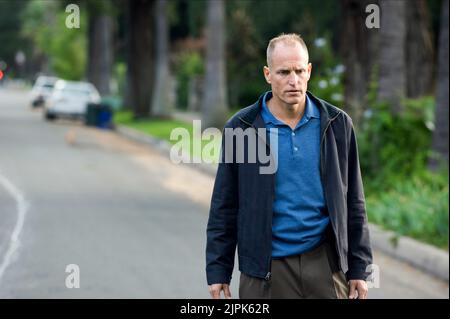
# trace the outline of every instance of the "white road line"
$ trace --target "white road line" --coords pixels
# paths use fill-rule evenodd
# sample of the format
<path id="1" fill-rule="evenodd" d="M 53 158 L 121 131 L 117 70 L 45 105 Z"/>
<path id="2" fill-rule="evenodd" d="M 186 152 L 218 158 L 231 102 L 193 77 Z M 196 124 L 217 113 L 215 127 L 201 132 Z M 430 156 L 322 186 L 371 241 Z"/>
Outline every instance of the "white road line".
<path id="1" fill-rule="evenodd" d="M 5 177 L 0 173 L 0 183 L 15 200 L 17 204 L 17 221 L 14 229 L 11 236 L 8 249 L 5 254 L 2 262 L 0 265 L 0 283 L 4 273 L 7 268 L 11 262 L 14 254 L 20 245 L 20 241 L 19 239 L 23 226 L 25 218 L 25 215 L 28 209 L 28 205 L 22 192 Z"/>

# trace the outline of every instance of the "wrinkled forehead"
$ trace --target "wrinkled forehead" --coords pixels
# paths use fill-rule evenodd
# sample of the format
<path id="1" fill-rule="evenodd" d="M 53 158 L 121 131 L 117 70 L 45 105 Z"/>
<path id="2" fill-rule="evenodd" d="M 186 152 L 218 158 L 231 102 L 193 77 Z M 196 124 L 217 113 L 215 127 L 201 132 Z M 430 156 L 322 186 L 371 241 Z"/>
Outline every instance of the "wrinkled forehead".
<path id="1" fill-rule="evenodd" d="M 305 67 L 308 63 L 308 55 L 306 50 L 297 42 L 293 43 L 287 43 L 281 42 L 276 44 L 272 52 L 271 57 L 271 61 L 272 67 L 278 67 L 282 66 L 289 67 Z"/>

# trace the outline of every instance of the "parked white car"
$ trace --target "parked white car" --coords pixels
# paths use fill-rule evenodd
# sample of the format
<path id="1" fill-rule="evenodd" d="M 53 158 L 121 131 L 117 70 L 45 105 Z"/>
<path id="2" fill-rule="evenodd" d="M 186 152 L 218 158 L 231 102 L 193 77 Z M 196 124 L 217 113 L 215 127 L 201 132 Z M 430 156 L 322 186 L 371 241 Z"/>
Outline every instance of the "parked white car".
<path id="1" fill-rule="evenodd" d="M 49 76 L 39 76 L 36 80 L 30 93 L 30 106 L 35 107 L 44 106 L 45 102 L 49 97 L 52 93 L 55 84 L 58 78 Z"/>
<path id="2" fill-rule="evenodd" d="M 56 83 L 52 93 L 44 107 L 44 115 L 47 120 L 52 120 L 58 117 L 84 117 L 86 112 L 88 103 L 100 103 L 101 98 L 97 90 L 93 84 L 86 82 L 78 82 L 62 80 L 58 80 Z"/>

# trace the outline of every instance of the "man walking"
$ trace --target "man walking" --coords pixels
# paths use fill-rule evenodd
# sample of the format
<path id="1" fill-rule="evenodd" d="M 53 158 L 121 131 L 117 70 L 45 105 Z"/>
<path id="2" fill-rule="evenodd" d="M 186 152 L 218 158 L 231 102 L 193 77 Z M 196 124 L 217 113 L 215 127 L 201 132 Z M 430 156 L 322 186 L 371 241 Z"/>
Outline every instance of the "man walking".
<path id="1" fill-rule="evenodd" d="M 229 287 L 237 247 L 240 272 L 239 298 L 356 298 L 365 299 L 367 294 L 367 268 L 372 262 L 364 195 L 359 163 L 356 139 L 351 118 L 340 109 L 316 97 L 307 90 L 312 68 L 306 45 L 298 34 L 283 34 L 270 41 L 267 50 L 267 64 L 264 68 L 265 79 L 271 86 L 271 91 L 264 93 L 255 104 L 241 110 L 227 122 L 224 129 L 241 129 L 263 138 L 270 136 L 266 144 L 268 152 L 276 158 L 277 168 L 275 173 L 262 174 L 260 169 L 264 164 L 259 160 L 255 163 L 224 160 L 230 150 L 226 146 L 229 135 L 223 134 L 222 159 L 218 169 L 213 192 L 207 229 L 206 270 L 210 294 L 214 298 L 219 298 L 222 291 L 226 298 L 231 298 Z M 251 143 L 243 143 L 245 153 L 253 152 Z M 267 136 L 259 136 L 260 129 L 268 129 Z M 277 138 L 276 149 L 271 146 L 271 137 Z"/>

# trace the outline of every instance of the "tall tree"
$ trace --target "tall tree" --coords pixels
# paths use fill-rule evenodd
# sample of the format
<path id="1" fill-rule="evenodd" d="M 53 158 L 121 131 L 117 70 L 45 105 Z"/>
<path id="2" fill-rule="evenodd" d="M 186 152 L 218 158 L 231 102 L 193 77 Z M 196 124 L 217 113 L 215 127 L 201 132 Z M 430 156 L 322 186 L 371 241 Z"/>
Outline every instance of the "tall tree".
<path id="1" fill-rule="evenodd" d="M 379 34 L 376 28 L 369 29 L 366 25 L 366 19 L 367 13 L 365 12 L 367 5 L 378 2 L 371 0 L 341 0 L 342 15 L 341 47 L 340 47 L 345 68 L 344 79 L 344 96 L 346 109 L 356 124 L 360 123 L 364 110 L 369 83 L 374 66 L 377 61 Z"/>
<path id="2" fill-rule="evenodd" d="M 21 33 L 26 39 L 32 43 L 32 51 L 30 55 L 30 59 L 32 64 L 32 73 L 33 77 L 41 72 L 45 74 L 51 74 L 50 62 L 55 57 L 50 55 L 51 43 L 54 39 L 52 32 L 56 23 L 58 7 L 57 3 L 43 2 L 35 0 L 26 3 L 21 14 Z M 21 37 L 17 37 L 0 23 L 0 28 L 4 34 L 19 39 Z M 15 12 L 15 9 L 1 9 L 5 6 L 6 2 L 0 2 L 0 12 Z M 2 18 L 0 13 L 0 21 L 6 22 L 9 27 L 16 29 L 17 27 Z M 14 41 L 5 40 L 0 43 L 14 44 Z M 9 5 L 17 4 L 19 2 L 10 2 Z M 5 57 L 1 52 L 3 48 L 0 48 L 0 56 Z"/>
<path id="3" fill-rule="evenodd" d="M 266 88 L 266 82 L 261 85 L 257 85 L 263 78 L 261 72 L 255 72 L 255 66 L 265 64 L 264 56 L 259 49 L 263 46 L 259 37 L 254 23 L 245 7 L 248 3 L 238 1 L 229 18 L 229 27 L 227 27 L 228 36 L 227 49 L 227 71 L 228 101 L 229 105 L 235 107 L 248 105 L 253 103 L 255 97 L 259 95 L 262 89 Z M 239 41 L 236 41 L 236 35 L 239 35 Z"/>
<path id="4" fill-rule="evenodd" d="M 415 0 L 408 2 L 406 16 L 407 29 L 406 48 L 406 61 L 407 65 L 406 69 L 407 83 L 407 96 L 413 98 L 419 97 L 431 93 L 432 89 L 433 67 L 434 50 L 431 29 L 430 15 L 426 0 Z"/>
<path id="5" fill-rule="evenodd" d="M 153 41 L 153 28 L 152 23 L 154 15 L 154 0 L 134 0 L 126 2 L 127 8 L 127 38 L 128 42 L 127 46 L 128 50 L 127 55 L 127 87 L 125 100 L 127 104 L 133 110 L 135 118 L 148 117 L 152 98 L 153 79 L 154 75 L 153 70 L 154 67 L 153 62 L 154 50 Z"/>
<path id="6" fill-rule="evenodd" d="M 34 39 L 30 37 L 30 31 L 28 34 L 23 32 L 23 24 L 31 25 L 33 23 L 25 21 L 25 17 L 31 15 L 27 13 L 32 5 L 31 4 L 18 1 L 0 1 L 0 61 L 4 61 L 8 67 L 8 70 L 17 75 L 18 67 L 15 63 L 15 56 L 17 51 L 21 50 L 25 52 L 27 58 L 29 58 L 31 54 L 32 46 Z M 42 16 L 39 11 L 38 15 L 39 19 Z"/>
<path id="7" fill-rule="evenodd" d="M 156 57 L 155 80 L 151 110 L 151 114 L 156 117 L 169 117 L 173 109 L 171 98 L 171 79 L 169 69 L 169 33 L 167 19 L 167 0 L 157 0 L 156 5 Z"/>
<path id="8" fill-rule="evenodd" d="M 205 84 L 202 105 L 202 119 L 204 127 L 222 127 L 226 120 L 227 116 L 226 82 L 225 55 L 225 9 L 223 0 L 209 0 L 207 10 L 207 26 L 206 35 L 207 41 L 206 64 Z"/>
<path id="9" fill-rule="evenodd" d="M 449 0 L 443 0 L 442 4 L 441 19 L 441 26 L 439 40 L 438 65 L 437 88 L 436 100 L 435 123 L 435 128 L 433 136 L 432 149 L 435 153 L 439 154 L 441 158 L 445 161 L 447 168 L 449 161 L 449 78 Z M 439 160 L 433 157 L 429 162 L 429 168 L 433 170 L 438 168 Z"/>
<path id="10" fill-rule="evenodd" d="M 406 50 L 405 52 L 407 30 L 406 25 L 406 1 L 390 0 L 380 0 L 381 17 L 380 36 L 379 80 L 379 84 L 378 99 L 390 102 L 393 113 L 400 113 L 402 109 L 401 104 L 401 99 L 406 96 L 406 87 L 407 83 L 406 76 Z"/>
<path id="11" fill-rule="evenodd" d="M 113 36 L 114 24 L 111 0 L 99 0 L 92 2 L 86 2 L 89 14 L 88 29 L 88 68 L 87 72 L 88 80 L 95 85 L 101 95 L 106 95 L 110 94 L 110 82 L 112 70 L 113 58 Z"/>

